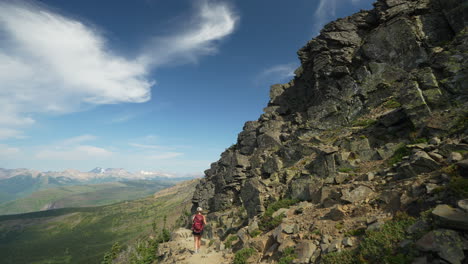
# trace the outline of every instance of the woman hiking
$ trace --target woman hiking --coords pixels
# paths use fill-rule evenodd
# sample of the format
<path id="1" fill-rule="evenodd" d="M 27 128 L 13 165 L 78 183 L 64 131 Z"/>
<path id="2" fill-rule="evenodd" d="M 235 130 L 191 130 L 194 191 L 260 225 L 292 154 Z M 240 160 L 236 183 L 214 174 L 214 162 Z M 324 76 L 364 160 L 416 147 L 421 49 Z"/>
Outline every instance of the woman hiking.
<path id="1" fill-rule="evenodd" d="M 203 211 L 201 207 L 197 207 L 197 213 L 193 216 L 192 221 L 193 222 L 192 226 L 193 236 L 194 234 L 195 253 L 198 253 L 200 249 L 201 245 L 201 239 L 203 231 L 203 229 L 206 224 L 206 219 L 202 212 Z"/>

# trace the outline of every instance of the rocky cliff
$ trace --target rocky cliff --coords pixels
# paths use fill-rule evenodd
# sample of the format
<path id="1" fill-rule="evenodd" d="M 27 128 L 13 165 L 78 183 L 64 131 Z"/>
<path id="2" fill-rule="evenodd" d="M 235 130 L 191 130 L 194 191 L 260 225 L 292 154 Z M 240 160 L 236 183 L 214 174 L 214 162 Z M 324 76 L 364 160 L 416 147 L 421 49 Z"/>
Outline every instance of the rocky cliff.
<path id="1" fill-rule="evenodd" d="M 312 248 L 325 245 L 316 252 L 329 253 L 345 246 L 343 240 L 333 244 L 340 232 L 319 224 L 318 219 L 324 219 L 343 224 L 349 230 L 363 224 L 367 226 L 393 217 L 398 210 L 418 218 L 424 211 L 443 203 L 454 205 L 468 194 L 466 172 L 468 147 L 467 129 L 468 97 L 468 2 L 463 0 L 378 0 L 371 11 L 363 11 L 327 24 L 319 35 L 297 52 L 302 65 L 295 71 L 295 78 L 288 83 L 272 85 L 270 93 L 270 100 L 259 120 L 246 123 L 235 144 L 225 151 L 218 160 L 205 172 L 206 176 L 197 186 L 193 199 L 193 208 L 200 206 L 209 210 L 211 219 L 220 224 L 212 229 L 211 235 L 224 239 L 231 233 L 248 228 L 252 231 L 267 208 L 275 202 L 287 198 L 303 201 L 302 205 L 287 213 L 289 220 L 298 223 L 293 229 L 266 235 L 268 241 L 261 245 L 241 239 L 247 231 L 238 235 L 243 246 L 252 245 L 267 260 L 289 240 L 291 246 Z M 322 233 L 315 239 L 305 236 L 311 244 L 300 244 L 307 232 L 312 232 L 318 228 Z M 300 263 L 314 262 L 319 257 L 311 254 Z M 460 263 L 463 257 L 456 257 L 448 263 Z M 461 233 L 451 238 L 466 236 L 466 229 Z M 456 253 L 463 256 L 463 248 Z"/>

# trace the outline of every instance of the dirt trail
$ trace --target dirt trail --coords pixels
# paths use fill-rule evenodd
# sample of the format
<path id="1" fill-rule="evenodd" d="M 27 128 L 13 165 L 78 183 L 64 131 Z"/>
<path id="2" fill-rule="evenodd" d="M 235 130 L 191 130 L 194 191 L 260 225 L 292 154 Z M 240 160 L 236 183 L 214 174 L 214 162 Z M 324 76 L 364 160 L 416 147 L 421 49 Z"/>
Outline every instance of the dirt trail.
<path id="1" fill-rule="evenodd" d="M 209 240 L 202 239 L 202 245 L 201 249 L 199 253 L 194 253 L 194 240 L 190 230 L 183 230 L 181 233 L 179 230 L 179 236 L 172 241 L 162 244 L 161 250 L 167 252 L 167 257 L 163 259 L 161 263 L 165 263 L 167 264 L 171 263 L 184 264 L 227 264 L 232 262 L 230 256 L 223 253 L 215 250 L 214 247 L 208 247 Z"/>

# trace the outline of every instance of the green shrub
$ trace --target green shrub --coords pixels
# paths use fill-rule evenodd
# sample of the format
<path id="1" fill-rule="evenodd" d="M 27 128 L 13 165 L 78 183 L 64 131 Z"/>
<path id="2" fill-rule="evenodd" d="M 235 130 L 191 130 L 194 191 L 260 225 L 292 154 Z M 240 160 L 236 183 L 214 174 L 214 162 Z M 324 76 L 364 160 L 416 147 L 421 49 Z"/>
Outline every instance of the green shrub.
<path id="1" fill-rule="evenodd" d="M 396 150 L 392 156 L 393 157 L 389 158 L 388 163 L 390 165 L 392 165 L 402 161 L 403 157 L 406 156 L 410 155 L 411 153 L 410 149 L 409 149 L 405 146 L 407 145 L 401 144 L 400 145 Z"/>
<path id="2" fill-rule="evenodd" d="M 448 188 L 452 194 L 458 198 L 465 199 L 463 198 L 468 198 L 468 179 L 460 177 L 461 176 L 454 176 L 456 177 L 451 177 L 448 187 Z"/>
<path id="3" fill-rule="evenodd" d="M 393 109 L 401 107 L 401 103 L 400 103 L 394 99 L 392 99 L 388 101 L 383 104 L 384 107 L 386 108 Z"/>
<path id="4" fill-rule="evenodd" d="M 282 254 L 282 257 L 278 260 L 278 264 L 288 264 L 292 263 L 293 260 L 297 258 L 297 253 L 296 255 L 294 247 L 288 247 L 287 249 L 286 247 Z"/>
<path id="5" fill-rule="evenodd" d="M 238 240 L 238 236 L 234 235 L 230 235 L 232 236 L 229 236 L 226 240 L 224 244 L 225 246 L 225 248 L 231 248 L 233 243 L 233 242 Z"/>
<path id="6" fill-rule="evenodd" d="M 275 217 L 263 217 L 259 223 L 259 226 L 260 230 L 265 231 L 269 231 L 275 228 L 281 224 L 283 218 L 285 218 L 285 216 L 283 213 Z"/>
<path id="7" fill-rule="evenodd" d="M 356 264 L 361 263 L 358 259 L 357 255 L 356 250 L 344 250 L 340 252 L 334 252 L 327 254 L 322 257 L 322 263 L 325 264 Z"/>
<path id="8" fill-rule="evenodd" d="M 344 173 L 346 173 L 351 172 L 355 170 L 355 168 L 347 167 L 341 167 L 343 168 L 339 168 L 338 171 Z"/>
<path id="9" fill-rule="evenodd" d="M 282 208 L 286 208 L 299 202 L 299 200 L 295 199 L 282 199 L 275 202 L 274 202 L 268 206 L 264 214 L 261 218 L 259 224 L 259 229 L 263 231 L 268 231 L 273 229 L 279 225 L 285 216 L 284 214 L 281 214 L 275 217 L 272 216 L 276 211 Z"/>
<path id="10" fill-rule="evenodd" d="M 345 234 L 347 236 L 361 236 L 365 234 L 365 228 L 358 228 L 360 229 L 355 229 L 347 231 Z"/>
<path id="11" fill-rule="evenodd" d="M 253 231 L 250 233 L 251 238 L 252 237 L 253 238 L 261 234 L 263 232 L 261 230 L 257 229 Z"/>
<path id="12" fill-rule="evenodd" d="M 374 119 L 360 119 L 355 121 L 352 124 L 353 126 L 366 127 L 366 128 L 371 126 L 375 124 L 378 121 Z"/>
<path id="13" fill-rule="evenodd" d="M 235 253 L 233 264 L 245 264 L 247 263 L 247 259 L 252 256 L 255 252 L 256 251 L 252 248 L 243 248 Z"/>
<path id="14" fill-rule="evenodd" d="M 113 261 L 118 255 L 122 250 L 122 247 L 119 242 L 117 242 L 112 246 L 111 250 L 105 253 L 103 260 L 101 263 L 102 264 L 112 264 Z"/>
<path id="15" fill-rule="evenodd" d="M 346 250 L 339 252 L 335 252 L 322 256 L 322 262 L 325 264 L 346 264 L 369 263 L 400 264 L 411 263 L 413 256 L 409 254 L 404 255 L 395 253 L 398 248 L 398 242 L 410 238 L 405 232 L 406 228 L 413 224 L 415 220 L 405 214 L 399 214 L 392 220 L 387 222 L 378 230 L 370 231 L 366 231 L 365 235 L 357 248 L 353 250 Z"/>
<path id="16" fill-rule="evenodd" d="M 282 208 L 286 208 L 299 202 L 299 200 L 295 199 L 282 199 L 275 202 L 274 202 L 268 206 L 266 211 L 265 211 L 264 215 L 267 216 L 271 217 L 273 214 L 273 213 Z"/>

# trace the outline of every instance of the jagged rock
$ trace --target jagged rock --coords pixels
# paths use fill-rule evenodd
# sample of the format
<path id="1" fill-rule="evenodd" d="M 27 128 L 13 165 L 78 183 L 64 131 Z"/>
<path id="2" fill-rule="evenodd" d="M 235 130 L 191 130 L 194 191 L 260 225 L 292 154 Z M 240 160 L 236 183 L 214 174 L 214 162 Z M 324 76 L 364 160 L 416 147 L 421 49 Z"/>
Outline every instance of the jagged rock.
<path id="1" fill-rule="evenodd" d="M 252 217 L 263 211 L 263 202 L 261 197 L 264 192 L 264 187 L 258 179 L 249 179 L 241 190 L 240 194 L 244 207 L 245 207 L 249 217 Z"/>
<path id="2" fill-rule="evenodd" d="M 289 209 L 285 208 L 281 208 L 279 209 L 275 212 L 273 213 L 272 217 L 274 217 L 278 216 L 282 214 L 286 215 Z"/>
<path id="3" fill-rule="evenodd" d="M 347 237 L 345 238 L 344 238 L 342 242 L 344 244 L 342 245 L 346 247 L 350 247 L 354 246 L 355 240 L 356 239 L 351 237 Z"/>
<path id="4" fill-rule="evenodd" d="M 344 219 L 345 215 L 346 217 L 345 212 L 340 208 L 341 207 L 335 206 L 322 218 L 325 219 L 329 219 L 334 221 L 338 221 Z"/>
<path id="5" fill-rule="evenodd" d="M 342 193 L 341 200 L 352 203 L 360 202 L 364 201 L 368 198 L 372 198 L 374 194 L 375 194 L 373 190 L 366 186 L 361 185 L 351 191 L 347 189 L 342 190 Z"/>
<path id="6" fill-rule="evenodd" d="M 459 173 L 462 177 L 468 178 L 468 159 L 467 159 L 457 162 L 457 165 Z"/>
<path id="7" fill-rule="evenodd" d="M 192 237 L 192 231 L 188 229 L 183 228 L 179 228 L 171 234 L 171 239 L 172 241 L 181 240 L 188 239 L 186 238 Z"/>
<path id="8" fill-rule="evenodd" d="M 321 202 L 321 188 L 323 185 L 323 181 L 317 177 L 313 177 L 310 175 L 304 175 L 299 178 L 292 180 L 290 186 L 290 192 L 291 198 L 300 200 L 305 201 L 309 201 L 313 203 L 317 203 Z"/>
<path id="9" fill-rule="evenodd" d="M 409 234 L 415 234 L 420 233 L 429 229 L 430 227 L 428 223 L 426 221 L 422 220 L 417 220 L 413 225 L 409 226 L 406 230 Z"/>
<path id="10" fill-rule="evenodd" d="M 317 246 L 312 242 L 314 241 L 306 240 L 302 240 L 296 245 L 295 252 L 297 254 L 297 258 L 293 263 L 303 264 L 307 264 L 316 251 L 317 250 Z"/>
<path id="11" fill-rule="evenodd" d="M 432 211 L 432 215 L 434 215 L 440 222 L 439 226 L 443 227 L 463 230 L 468 231 L 468 213 L 462 211 L 458 209 L 449 206 L 444 204 L 443 205 L 439 205 Z"/>
<path id="12" fill-rule="evenodd" d="M 464 200 L 459 200 L 457 203 L 457 205 L 458 207 L 466 212 L 468 212 L 468 199 L 462 199 Z"/>
<path id="13" fill-rule="evenodd" d="M 451 152 L 448 158 L 448 161 L 451 162 L 457 162 L 462 160 L 463 158 L 463 157 L 460 153 L 456 152 Z"/>
<path id="14" fill-rule="evenodd" d="M 420 239 L 416 242 L 416 246 L 421 250 L 426 251 L 436 252 L 441 258 L 447 261 L 452 264 L 461 264 L 461 262 L 465 257 L 463 251 L 463 243 L 458 233 L 452 230 L 444 229 L 438 229 L 430 232 L 426 234 Z"/>
<path id="15" fill-rule="evenodd" d="M 334 179 L 337 184 L 341 184 L 341 183 L 345 182 L 345 181 L 349 176 L 349 174 L 340 172 L 338 172 Z"/>

